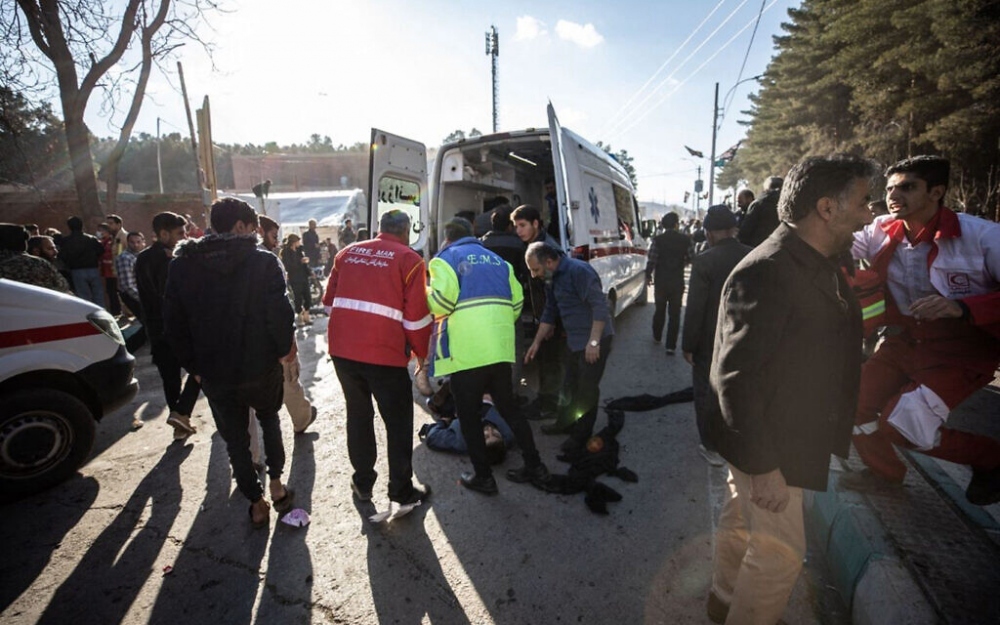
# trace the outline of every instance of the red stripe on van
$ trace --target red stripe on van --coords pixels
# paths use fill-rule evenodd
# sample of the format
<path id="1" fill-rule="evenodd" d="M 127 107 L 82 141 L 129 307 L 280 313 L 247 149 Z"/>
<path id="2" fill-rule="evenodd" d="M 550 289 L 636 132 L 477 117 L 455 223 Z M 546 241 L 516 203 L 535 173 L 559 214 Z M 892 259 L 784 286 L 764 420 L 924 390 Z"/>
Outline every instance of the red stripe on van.
<path id="1" fill-rule="evenodd" d="M 636 247 L 629 247 L 625 248 L 619 247 L 611 247 L 607 248 L 598 248 L 590 250 L 590 259 L 623 254 L 631 254 L 646 255 L 648 250 Z"/>
<path id="2" fill-rule="evenodd" d="M 70 324 L 26 329 L 12 331 L 0 332 L 0 349 L 83 337 L 100 334 L 100 330 L 88 321 Z"/>

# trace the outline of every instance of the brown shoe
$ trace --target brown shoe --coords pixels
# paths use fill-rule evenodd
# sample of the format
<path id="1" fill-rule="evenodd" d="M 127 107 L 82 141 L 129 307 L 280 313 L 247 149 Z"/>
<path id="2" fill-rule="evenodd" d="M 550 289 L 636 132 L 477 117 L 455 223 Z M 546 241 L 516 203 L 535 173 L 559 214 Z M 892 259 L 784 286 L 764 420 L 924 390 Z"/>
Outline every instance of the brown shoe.
<path id="1" fill-rule="evenodd" d="M 250 505 L 248 512 L 251 524 L 254 529 L 261 529 L 267 527 L 270 519 L 269 514 L 270 506 L 263 497 Z"/>
<path id="2" fill-rule="evenodd" d="M 710 591 L 706 604 L 706 610 L 708 618 L 714 623 L 720 624 L 724 624 L 729 612 L 729 605 L 723 602 L 714 592 Z"/>

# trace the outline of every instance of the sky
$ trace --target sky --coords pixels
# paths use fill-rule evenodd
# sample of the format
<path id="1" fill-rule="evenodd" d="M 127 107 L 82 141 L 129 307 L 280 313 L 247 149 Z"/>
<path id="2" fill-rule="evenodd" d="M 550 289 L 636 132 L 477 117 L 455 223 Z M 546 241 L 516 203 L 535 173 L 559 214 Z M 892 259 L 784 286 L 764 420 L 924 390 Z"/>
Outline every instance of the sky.
<path id="1" fill-rule="evenodd" d="M 178 49 L 192 109 L 200 107 L 204 96 L 210 97 L 214 143 L 306 143 L 313 133 L 330 136 L 335 145 L 369 141 L 371 126 L 437 146 L 453 129 L 492 131 L 492 61 L 485 51 L 485 33 L 493 24 L 499 33 L 499 130 L 546 126 L 546 103 L 551 101 L 562 124 L 594 142 L 600 141 L 630 153 L 637 171 L 639 200 L 680 204 L 685 191 L 692 191 L 699 164 L 707 181 L 715 82 L 719 83 L 720 110 L 728 93 L 731 100 L 720 122 L 716 150 L 719 154 L 744 137 L 744 127 L 737 124 L 757 83 L 749 79 L 764 72 L 789 9 L 800 3 L 788 0 L 533 1 L 475 2 L 468 0 L 228 0 L 229 12 L 214 15 L 200 33 L 215 46 L 211 60 L 196 44 Z M 135 131 L 156 134 L 157 117 L 163 133 L 189 134 L 177 77 L 154 74 Z M 116 120 L 103 117 L 96 95 L 88 108 L 87 123 L 98 136 L 117 136 Z M 706 158 L 691 158 L 684 146 L 703 152 Z M 756 191 L 763 181 L 749 181 Z"/>

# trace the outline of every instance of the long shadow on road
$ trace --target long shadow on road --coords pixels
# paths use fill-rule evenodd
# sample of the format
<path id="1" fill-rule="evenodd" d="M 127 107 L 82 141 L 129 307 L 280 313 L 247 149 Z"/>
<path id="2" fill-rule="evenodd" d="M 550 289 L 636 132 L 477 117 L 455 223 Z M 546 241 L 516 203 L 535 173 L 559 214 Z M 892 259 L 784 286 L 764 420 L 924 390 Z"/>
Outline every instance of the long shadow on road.
<path id="1" fill-rule="evenodd" d="M 4 538 L 4 546 L 17 548 L 5 548 L 4 555 L 0 560 L 0 613 L 4 612 L 22 593 L 32 585 L 60 549 L 64 547 L 64 539 L 91 507 L 96 499 L 100 489 L 98 481 L 92 477 L 74 479 L 50 491 L 0 507 L 0 533 Z"/>
<path id="2" fill-rule="evenodd" d="M 82 610 L 86 610 L 88 622 L 118 623 L 123 620 L 151 573 L 156 560 L 180 509 L 182 494 L 180 486 L 180 467 L 194 447 L 175 443 L 167 448 L 163 456 L 139 484 L 116 518 L 95 540 L 72 573 L 61 585 L 38 622 L 44 624 L 60 625 L 77 621 Z M 148 504 L 150 517 L 142 522 Z"/>
<path id="3" fill-rule="evenodd" d="M 148 619 L 148 623 L 252 623 L 260 579 L 260 566 L 267 546 L 269 530 L 253 530 L 247 519 L 248 502 L 238 490 L 234 490 L 226 447 L 219 434 L 213 433 L 211 443 L 204 499 L 173 565 L 173 572 L 165 577 Z"/>

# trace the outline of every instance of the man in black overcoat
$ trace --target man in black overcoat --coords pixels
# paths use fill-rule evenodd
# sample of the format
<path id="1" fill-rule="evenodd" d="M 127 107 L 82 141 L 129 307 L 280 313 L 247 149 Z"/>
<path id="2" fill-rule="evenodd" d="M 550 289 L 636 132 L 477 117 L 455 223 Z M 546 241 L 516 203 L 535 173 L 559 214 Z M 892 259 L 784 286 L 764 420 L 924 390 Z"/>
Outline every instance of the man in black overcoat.
<path id="1" fill-rule="evenodd" d="M 712 588 L 707 605 L 710 619 L 722 623 L 775 623 L 780 619 L 801 569 L 806 547 L 802 503 L 802 489 L 826 491 L 830 454 L 848 455 L 860 381 L 862 326 L 860 309 L 834 258 L 851 247 L 854 232 L 873 220 L 867 206 L 871 181 L 877 171 L 870 162 L 852 157 L 807 158 L 790 171 L 779 200 L 780 226 L 737 265 L 725 283 L 720 306 L 711 375 L 725 422 L 721 450 L 730 467 L 730 498 L 723 507 L 717 529 Z"/>

